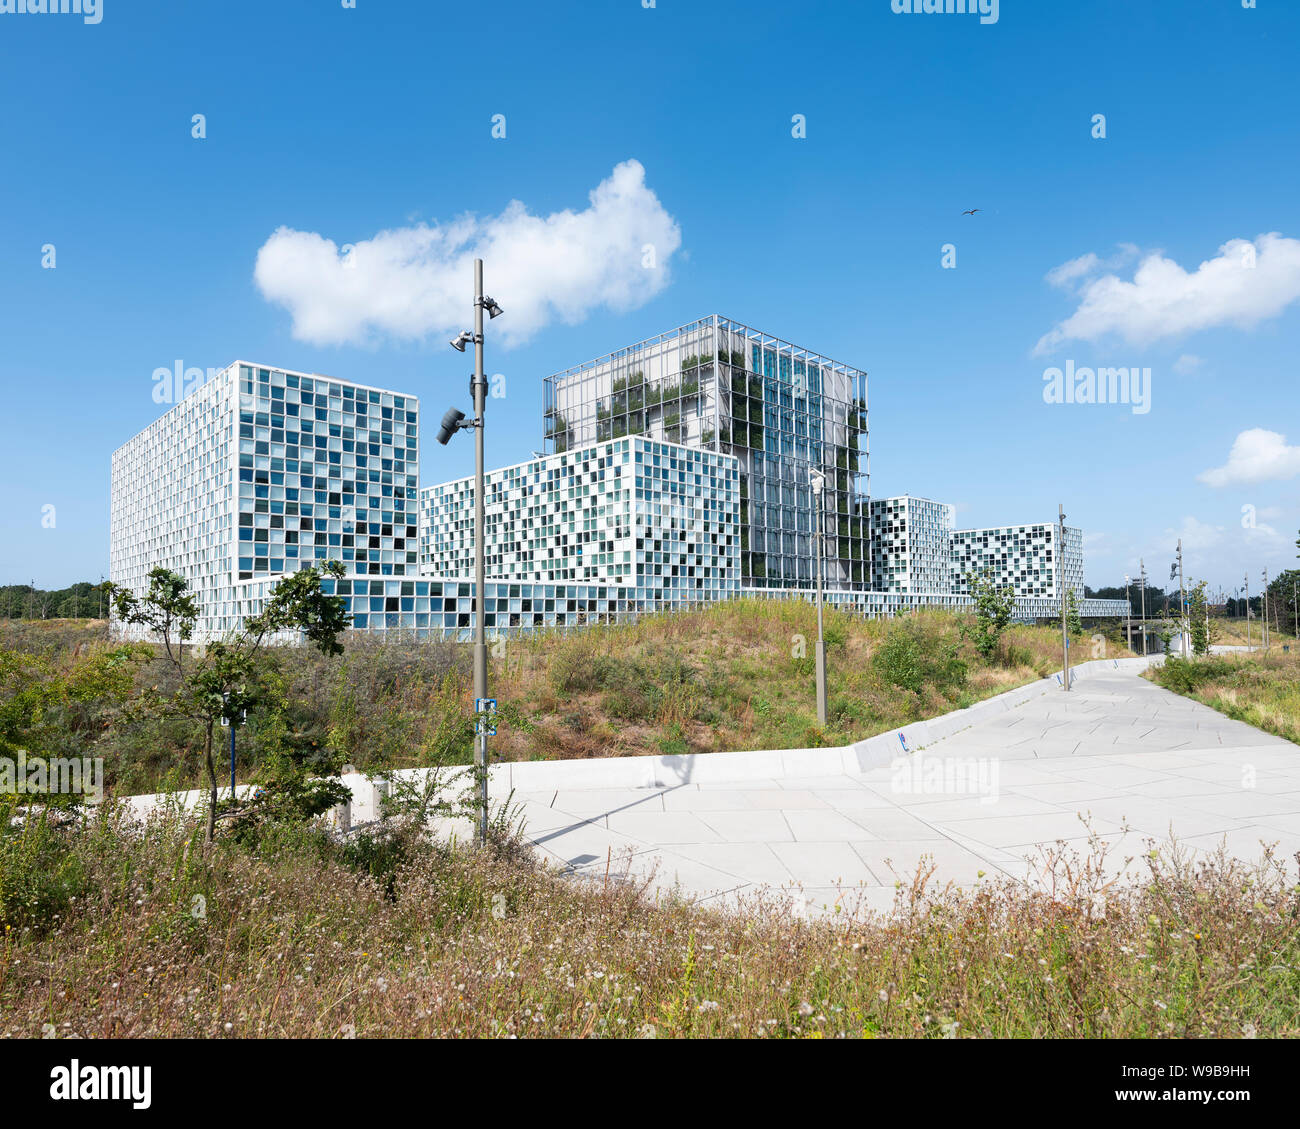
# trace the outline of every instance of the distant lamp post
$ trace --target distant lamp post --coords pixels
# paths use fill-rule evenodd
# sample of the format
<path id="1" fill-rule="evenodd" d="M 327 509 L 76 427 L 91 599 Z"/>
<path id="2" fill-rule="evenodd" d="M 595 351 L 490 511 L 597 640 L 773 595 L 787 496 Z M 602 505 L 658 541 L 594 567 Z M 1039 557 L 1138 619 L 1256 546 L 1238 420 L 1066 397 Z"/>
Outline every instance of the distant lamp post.
<path id="1" fill-rule="evenodd" d="M 1131 605 L 1130 588 L 1131 578 L 1127 573 L 1125 576 L 1126 602 L 1126 644 L 1128 649 L 1132 651 L 1131 615 L 1132 609 Z"/>
<path id="2" fill-rule="evenodd" d="M 462 354 L 471 342 L 475 347 L 475 369 L 471 382 L 475 418 L 467 420 L 464 413 L 454 408 L 449 409 L 442 419 L 436 440 L 445 446 L 458 429 L 474 429 L 476 453 L 474 530 L 475 569 L 475 636 L 473 661 L 476 735 L 475 767 L 478 802 L 477 838 L 480 845 L 486 844 L 488 812 L 488 735 L 494 731 L 494 701 L 487 698 L 487 649 L 485 629 L 485 523 L 484 414 L 487 384 L 484 371 L 483 313 L 485 309 L 493 320 L 503 312 L 497 301 L 483 294 L 483 260 L 474 259 L 474 331 L 461 331 L 449 344 Z"/>
<path id="3" fill-rule="evenodd" d="M 1063 670 L 1063 689 L 1068 692 L 1071 688 L 1071 673 L 1069 657 L 1069 641 L 1067 611 L 1067 594 L 1065 561 L 1066 517 L 1062 505 L 1058 505 L 1059 519 L 1059 537 L 1057 549 L 1060 582 Z"/>
<path id="4" fill-rule="evenodd" d="M 815 647 L 816 685 L 818 722 L 823 728 L 827 723 L 826 675 L 825 648 L 823 626 L 823 580 L 824 540 L 823 529 L 824 517 L 823 496 L 826 480 L 825 474 L 818 470 L 810 469 L 809 476 L 816 512 L 816 545 L 817 565 L 816 596 L 818 636 Z"/>

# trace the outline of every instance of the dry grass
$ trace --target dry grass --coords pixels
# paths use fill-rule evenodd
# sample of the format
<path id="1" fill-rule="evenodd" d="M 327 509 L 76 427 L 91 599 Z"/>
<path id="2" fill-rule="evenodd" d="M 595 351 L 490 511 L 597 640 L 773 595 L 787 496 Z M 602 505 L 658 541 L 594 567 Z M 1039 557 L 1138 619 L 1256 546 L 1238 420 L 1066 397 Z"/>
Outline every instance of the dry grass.
<path id="1" fill-rule="evenodd" d="M 940 611 L 920 612 L 888 622 L 828 611 L 828 724 L 817 725 L 814 689 L 815 608 L 806 601 L 741 600 L 646 618 L 635 624 L 591 627 L 569 634 L 551 632 L 498 642 L 492 647 L 490 685 L 501 706 L 493 757 L 514 760 L 649 755 L 841 745 L 964 706 L 1047 675 L 1060 665 L 1060 635 L 1055 627 L 1012 626 L 991 662 L 983 660 L 963 634 L 969 617 Z M 470 647 L 448 642 L 382 642 L 357 632 L 347 637 L 344 656 L 327 659 L 308 649 L 281 648 L 267 656 L 269 694 L 237 736 L 241 780 L 267 759 L 274 742 L 291 739 L 320 771 L 349 762 L 364 770 L 469 762 L 472 745 Z M 50 752 L 104 757 L 110 787 L 121 794 L 192 786 L 200 780 L 202 732 L 196 722 L 123 721 L 121 709 L 82 701 L 74 709 L 45 713 L 41 727 Z M 103 625 L 91 621 L 0 623 L 0 649 L 41 655 L 56 675 L 67 676 L 109 647 Z M 156 657 L 138 670 L 137 687 L 172 688 L 175 676 L 168 663 Z M 909 647 L 919 670 L 914 680 L 878 659 L 882 646 Z M 1075 662 L 1098 656 L 1086 634 L 1075 642 Z M 1127 656 L 1120 633 L 1112 627 L 1104 655 Z"/>
<path id="2" fill-rule="evenodd" d="M 1171 659 L 1145 673 L 1147 677 L 1166 688 L 1193 698 L 1230 717 L 1300 744 L 1300 650 L 1284 654 L 1278 645 L 1268 651 L 1245 654 L 1216 655 L 1190 660 Z"/>
<path id="3" fill-rule="evenodd" d="M 1050 674 L 1060 663 L 1060 634 L 1056 628 L 1015 626 L 1008 630 L 995 660 L 985 663 L 962 634 L 969 617 L 945 612 L 921 612 L 893 621 L 866 619 L 839 612 L 827 613 L 825 633 L 828 643 L 828 725 L 817 725 L 813 657 L 816 613 L 809 603 L 743 600 L 647 618 L 634 625 L 592 628 L 572 635 L 550 634 L 515 640 L 498 647 L 493 684 L 510 707 L 500 726 L 495 755 L 507 759 L 614 756 L 842 745 L 970 704 Z M 890 634 L 909 628 L 916 631 L 921 649 L 932 657 L 950 651 L 965 668 L 965 677 L 941 686 L 928 679 L 919 689 L 905 689 L 889 679 L 871 660 Z M 1088 635 L 1075 641 L 1074 661 L 1130 655 L 1114 630 L 1096 657 Z"/>
<path id="4" fill-rule="evenodd" d="M 1130 891 L 1107 887 L 1100 868 L 1059 853 L 1048 861 L 1059 881 L 1053 898 L 1001 881 L 963 890 L 929 890 L 924 869 L 899 894 L 895 917 L 800 921 L 767 904 L 715 914 L 675 902 L 655 905 L 633 887 L 576 883 L 509 856 L 424 845 L 383 880 L 356 872 L 336 845 L 311 832 L 286 832 L 253 851 L 222 842 L 204 856 L 194 829 L 171 819 L 135 836 L 105 820 L 54 844 L 70 886 L 40 917 L 7 921 L 0 947 L 0 1037 L 586 1037 L 1260 1037 L 1300 1035 L 1300 901 L 1293 873 L 1269 858 L 1254 872 L 1221 858 L 1194 866 L 1172 854 L 1150 859 L 1150 879 Z"/>
<path id="5" fill-rule="evenodd" d="M 1248 643 L 1253 646 L 1261 646 L 1263 627 L 1261 619 L 1252 619 L 1249 624 L 1249 636 L 1247 632 L 1247 621 L 1243 618 L 1211 618 L 1212 642 L 1217 645 L 1244 646 Z M 1296 642 L 1292 624 L 1284 621 L 1278 623 L 1270 612 L 1269 634 L 1272 644 L 1279 647 L 1283 644 L 1290 644 L 1294 648 Z"/>

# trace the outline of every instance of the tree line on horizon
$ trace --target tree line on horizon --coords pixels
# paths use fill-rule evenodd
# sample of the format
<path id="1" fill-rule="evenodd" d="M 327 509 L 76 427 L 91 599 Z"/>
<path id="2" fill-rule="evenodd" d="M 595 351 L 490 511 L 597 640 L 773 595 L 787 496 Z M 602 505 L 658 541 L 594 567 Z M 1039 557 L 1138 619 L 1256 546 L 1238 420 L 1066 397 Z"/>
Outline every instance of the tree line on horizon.
<path id="1" fill-rule="evenodd" d="M 30 584 L 0 586 L 0 618 L 23 619 L 103 618 L 108 613 L 108 600 L 101 585 L 89 582 L 79 582 L 64 588 L 48 590 L 37 588 Z"/>
<path id="2" fill-rule="evenodd" d="M 29 585 L 0 585 L 0 619 L 55 619 L 104 618 L 109 609 L 102 585 L 90 582 L 79 582 L 64 588 L 46 590 Z M 1297 592 L 1300 588 L 1300 570 L 1290 568 L 1271 580 L 1268 590 L 1270 621 L 1277 620 L 1283 628 L 1295 624 Z M 1177 588 L 1167 590 L 1149 583 L 1146 588 L 1146 612 L 1148 619 L 1177 613 L 1179 592 Z M 1223 601 L 1211 602 L 1211 614 L 1223 614 L 1230 618 L 1240 618 L 1246 615 L 1246 598 L 1233 596 Z M 1098 588 L 1084 587 L 1085 598 L 1125 600 L 1126 588 L 1120 585 Z M 1142 593 L 1138 584 L 1131 583 L 1127 595 L 1135 618 L 1142 616 Z M 1264 598 L 1262 593 L 1251 594 L 1249 606 L 1252 619 L 1263 616 Z"/>

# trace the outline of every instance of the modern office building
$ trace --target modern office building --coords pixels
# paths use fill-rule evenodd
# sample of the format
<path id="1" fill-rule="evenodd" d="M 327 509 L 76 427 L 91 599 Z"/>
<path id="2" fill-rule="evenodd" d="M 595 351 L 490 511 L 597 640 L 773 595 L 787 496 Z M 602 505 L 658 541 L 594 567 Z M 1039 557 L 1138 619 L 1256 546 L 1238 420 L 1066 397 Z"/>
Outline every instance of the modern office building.
<path id="1" fill-rule="evenodd" d="M 952 532 L 953 507 L 923 498 L 868 498 L 866 373 L 714 315 L 549 378 L 544 382 L 547 454 L 487 473 L 485 627 L 494 634 L 614 620 L 736 596 L 806 598 L 815 582 L 817 510 L 810 484 L 814 470 L 825 476 L 826 602 L 877 617 L 923 607 L 969 607 L 969 576 L 985 568 L 1014 588 L 1019 619 L 1059 616 L 1054 523 Z M 221 637 L 261 610 L 279 578 L 306 565 L 337 559 L 347 574 L 323 581 L 324 591 L 342 596 L 357 630 L 470 637 L 473 625 L 473 478 L 419 488 L 419 406 L 415 396 L 340 379 L 236 362 L 182 401 L 112 455 L 111 580 L 142 593 L 151 568 L 165 567 L 184 575 L 203 609 L 194 641 Z M 1082 548 L 1079 530 L 1068 529 L 1065 547 L 1066 583 L 1082 597 Z M 1124 601 L 1081 601 L 1083 616 L 1121 616 Z"/>
<path id="2" fill-rule="evenodd" d="M 922 594 L 939 594 L 951 591 L 951 558 L 950 535 L 955 523 L 955 506 L 927 499 L 905 496 L 870 500 L 873 589 L 877 591 Z"/>
<path id="3" fill-rule="evenodd" d="M 1059 571 L 1061 555 L 1057 522 L 954 531 L 951 536 L 951 571 L 950 590 L 958 594 L 969 594 L 972 577 L 987 570 L 998 587 L 1010 586 L 1017 598 L 1060 601 Z M 1064 551 L 1065 585 L 1082 601 L 1084 594 L 1082 530 L 1066 526 Z"/>
<path id="4" fill-rule="evenodd" d="M 110 581 L 141 594 L 148 588 L 147 574 L 154 568 L 166 568 L 184 576 L 213 628 L 220 629 L 234 625 L 238 446 L 237 423 L 239 395 L 233 369 L 228 369 L 192 393 L 111 455 L 110 531 Z"/>
<path id="5" fill-rule="evenodd" d="M 815 582 L 815 511 L 809 471 L 817 468 L 827 477 L 823 496 L 827 586 L 864 592 L 870 589 L 869 480 L 866 373 L 715 314 L 548 377 L 545 383 L 544 438 L 547 451 L 559 453 L 595 442 L 639 435 L 734 456 L 740 468 L 740 584 L 755 588 L 810 588 Z"/>
<path id="6" fill-rule="evenodd" d="M 347 381 L 237 362 L 217 374 L 112 455 L 110 580 L 143 592 L 150 569 L 163 566 L 185 576 L 204 613 L 195 633 L 197 641 L 221 636 L 258 609 L 273 579 L 307 565 L 337 559 L 351 576 L 382 578 L 416 574 L 418 553 L 418 401 L 413 397 Z"/>
<path id="7" fill-rule="evenodd" d="M 636 612 L 722 599 L 734 595 L 739 586 L 739 471 L 735 457 L 636 436 L 578 446 L 487 474 L 485 481 L 485 550 L 487 579 L 555 585 L 606 586 Z M 420 572 L 444 579 L 473 577 L 474 480 L 472 476 L 421 490 Z"/>

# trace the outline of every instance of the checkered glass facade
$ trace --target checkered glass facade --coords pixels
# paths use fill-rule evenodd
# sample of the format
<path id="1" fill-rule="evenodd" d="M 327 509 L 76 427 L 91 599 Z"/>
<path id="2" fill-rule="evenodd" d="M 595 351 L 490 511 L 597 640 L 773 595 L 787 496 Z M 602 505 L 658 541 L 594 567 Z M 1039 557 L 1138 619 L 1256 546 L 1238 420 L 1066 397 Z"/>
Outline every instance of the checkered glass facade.
<path id="1" fill-rule="evenodd" d="M 418 402 L 412 397 L 326 378 L 243 365 L 239 366 L 238 580 L 250 580 L 283 573 L 328 560 L 341 561 L 348 572 L 398 577 L 416 571 L 418 548 Z"/>
<path id="2" fill-rule="evenodd" d="M 547 455 L 487 473 L 485 626 L 493 635 L 623 620 L 640 614 L 738 596 L 805 598 L 814 581 L 816 516 L 808 475 L 816 468 L 826 476 L 827 602 L 869 615 L 891 615 L 921 606 L 970 607 L 969 576 L 984 567 L 1015 590 L 1018 617 L 1059 615 L 1054 524 L 953 532 L 951 506 L 916 498 L 868 500 L 865 374 L 715 316 L 551 378 L 546 383 Z M 262 610 L 280 576 L 329 559 L 343 563 L 346 576 L 324 580 L 325 591 L 341 596 L 357 630 L 469 638 L 474 628 L 473 478 L 418 489 L 419 409 L 415 397 L 343 380 L 235 362 L 114 453 L 112 463 L 110 579 L 141 593 L 154 566 L 184 575 L 203 609 L 194 640 L 219 639 Z M 1066 529 L 1065 580 L 1081 597 L 1083 589 L 1081 533 Z M 1122 615 L 1123 601 L 1082 601 L 1082 615 Z"/>
<path id="3" fill-rule="evenodd" d="M 113 454 L 110 575 L 113 581 L 143 593 L 149 569 L 164 566 L 184 576 L 203 609 L 195 640 L 213 639 L 236 629 L 262 605 L 271 581 L 303 567 L 333 559 L 357 576 L 396 577 L 416 574 L 418 558 L 418 401 L 413 397 L 337 379 L 235 362 Z"/>
<path id="4" fill-rule="evenodd" d="M 873 590 L 887 592 L 937 594 L 949 592 L 951 567 L 950 534 L 955 521 L 955 509 L 951 505 L 922 498 L 904 496 L 872 500 L 870 501 Z"/>
<path id="5" fill-rule="evenodd" d="M 228 369 L 194 391 L 112 455 L 110 499 L 110 581 L 142 594 L 148 587 L 148 572 L 161 567 L 183 575 L 204 608 L 206 625 L 219 632 L 233 627 L 237 593 L 234 585 L 235 461 L 237 393 L 234 370 Z"/>
<path id="6" fill-rule="evenodd" d="M 997 587 L 1010 586 L 1016 597 L 1037 597 L 1060 600 L 1060 590 L 1058 581 L 1059 555 L 1057 551 L 1059 536 L 1056 522 L 1044 524 L 955 531 L 951 538 L 951 591 L 969 595 L 971 578 L 988 568 Z M 1065 583 L 1081 600 L 1084 594 L 1082 534 L 1080 529 L 1065 527 Z"/>
<path id="7" fill-rule="evenodd" d="M 485 477 L 485 565 L 488 578 L 567 585 L 599 584 L 617 590 L 635 611 L 696 603 L 732 595 L 738 585 L 739 530 L 738 525 L 739 475 L 735 457 L 635 436 L 580 447 L 488 473 Z M 474 479 L 469 477 L 421 490 L 420 572 L 449 579 L 473 577 Z"/>

